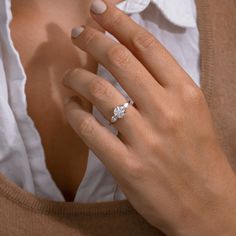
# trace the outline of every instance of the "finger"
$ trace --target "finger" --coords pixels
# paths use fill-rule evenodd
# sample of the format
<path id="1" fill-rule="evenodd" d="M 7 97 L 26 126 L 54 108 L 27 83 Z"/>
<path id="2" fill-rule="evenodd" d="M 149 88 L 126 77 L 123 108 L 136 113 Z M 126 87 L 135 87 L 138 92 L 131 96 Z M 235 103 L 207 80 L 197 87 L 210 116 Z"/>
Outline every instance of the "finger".
<path id="1" fill-rule="evenodd" d="M 132 99 L 140 109 L 146 109 L 150 99 L 155 98 L 157 93 L 161 94 L 163 88 L 157 83 L 149 72 L 144 67 L 133 55 L 127 48 L 101 33 L 94 29 L 89 27 L 84 27 L 86 29 L 78 28 L 72 32 L 73 40 L 74 44 L 91 55 L 99 62 L 105 66 L 113 75 L 118 81 L 127 93 Z"/>
<path id="2" fill-rule="evenodd" d="M 94 28 L 103 33 L 105 33 L 104 27 L 103 29 L 92 17 L 89 17 L 87 20 L 85 25 L 90 27 Z"/>
<path id="3" fill-rule="evenodd" d="M 95 0 L 91 7 L 91 15 L 102 27 L 113 35 L 133 53 L 143 64 L 154 77 L 158 80 L 160 84 L 166 87 L 167 86 L 175 85 L 184 82 L 188 77 L 184 71 L 170 54 L 153 35 L 146 30 L 135 22 L 127 15 L 106 0 L 105 0 L 106 8 L 100 0 Z M 105 9 L 105 11 L 102 15 L 102 13 Z"/>
<path id="4" fill-rule="evenodd" d="M 113 111 L 116 106 L 123 104 L 127 102 L 123 95 L 109 82 L 102 78 L 86 70 L 80 68 L 69 72 L 65 76 L 64 81 L 64 85 L 72 89 L 84 97 L 94 105 L 103 115 L 109 122 L 113 114 Z M 136 127 L 141 123 L 141 116 L 139 112 L 131 104 L 127 110 L 124 118 L 119 119 L 113 124 L 120 133 L 123 134 L 126 139 L 131 145 L 135 142 L 138 135 Z"/>
<path id="5" fill-rule="evenodd" d="M 99 123 L 93 116 L 93 115 L 83 109 L 83 107 L 78 103 L 78 98 L 72 98 L 66 102 L 65 107 L 65 114 L 71 126 L 84 142 L 96 155 L 107 167 L 111 172 L 115 173 L 120 170 L 125 170 L 125 163 L 128 156 L 128 148 L 122 143 L 120 139 L 113 134 L 106 128 Z"/>

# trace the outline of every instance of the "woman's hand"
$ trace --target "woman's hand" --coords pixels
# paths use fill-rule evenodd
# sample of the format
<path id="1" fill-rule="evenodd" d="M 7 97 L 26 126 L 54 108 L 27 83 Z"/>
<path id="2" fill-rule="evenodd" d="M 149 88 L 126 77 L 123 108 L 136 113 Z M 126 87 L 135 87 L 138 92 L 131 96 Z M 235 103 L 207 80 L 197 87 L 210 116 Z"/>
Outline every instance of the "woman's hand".
<path id="1" fill-rule="evenodd" d="M 208 107 L 202 92 L 162 45 L 149 33 L 134 22 L 127 16 L 106 1 L 107 7 L 99 5 L 100 14 L 91 13 L 95 21 L 118 39 L 120 43 L 115 42 L 100 32 L 90 27 L 73 30 L 73 43 L 92 56 L 111 72 L 135 103 L 135 106 L 129 106 L 125 116 L 114 123 L 120 134 L 118 137 L 114 135 L 103 126 L 89 113 L 83 109 L 83 103 L 74 98 L 66 102 L 65 109 L 69 122 L 76 132 L 101 160 L 111 172 L 132 205 L 145 219 L 168 235 L 236 235 L 236 178 L 220 146 L 217 141 Z M 77 92 L 80 97 L 84 98 L 94 104 L 109 121 L 112 115 L 114 107 L 127 101 L 108 81 L 84 69 L 77 69 L 66 74 L 64 81 L 65 85 Z M 92 10 L 97 10 L 93 4 Z"/>

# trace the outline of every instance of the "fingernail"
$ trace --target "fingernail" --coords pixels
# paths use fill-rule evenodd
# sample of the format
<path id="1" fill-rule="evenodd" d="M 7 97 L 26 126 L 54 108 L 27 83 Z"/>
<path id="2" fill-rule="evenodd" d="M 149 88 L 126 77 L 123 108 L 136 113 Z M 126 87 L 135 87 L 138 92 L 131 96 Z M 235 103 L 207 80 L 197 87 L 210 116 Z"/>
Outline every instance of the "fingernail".
<path id="1" fill-rule="evenodd" d="M 71 97 L 68 96 L 64 98 L 64 105 L 68 104 L 71 100 Z"/>
<path id="2" fill-rule="evenodd" d="M 106 3 L 105 5 L 104 1 L 100 0 L 94 0 L 91 5 L 90 9 L 93 13 L 97 14 L 101 14 L 105 12 L 107 8 Z"/>
<path id="3" fill-rule="evenodd" d="M 75 39 L 84 31 L 84 27 L 80 26 L 82 27 L 77 27 L 72 29 L 71 33 L 71 37 Z"/>

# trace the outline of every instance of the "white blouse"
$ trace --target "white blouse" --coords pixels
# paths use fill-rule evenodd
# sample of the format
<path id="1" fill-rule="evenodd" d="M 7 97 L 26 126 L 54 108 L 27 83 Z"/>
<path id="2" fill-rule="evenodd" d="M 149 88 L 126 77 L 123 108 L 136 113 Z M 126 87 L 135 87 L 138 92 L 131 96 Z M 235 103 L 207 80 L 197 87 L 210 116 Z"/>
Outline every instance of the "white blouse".
<path id="1" fill-rule="evenodd" d="M 9 24 L 12 18 L 10 0 L 0 0 L 0 172 L 14 182 L 23 189 L 39 197 L 45 198 L 56 201 L 65 201 L 64 197 L 52 178 L 46 166 L 44 152 L 40 136 L 32 120 L 27 113 L 27 107 L 25 89 L 26 76 L 17 51 L 15 49 L 11 38 Z M 117 5 L 120 9 L 129 14 L 131 18 L 143 26 L 155 36 L 170 52 L 195 82 L 200 87 L 199 50 L 199 34 L 196 23 L 196 9 L 194 0 L 126 0 Z M 90 149 L 87 167 L 85 175 L 77 191 L 74 202 L 93 202 L 119 200 L 126 198 L 109 172 Z M 99 64 L 98 74 L 110 81 L 128 98 L 128 96 L 108 71 Z M 108 121 L 93 107 L 93 114 L 99 120 L 109 129 L 116 134 L 117 132 L 113 127 L 108 125 Z M 109 37 L 113 36 L 107 33 Z"/>

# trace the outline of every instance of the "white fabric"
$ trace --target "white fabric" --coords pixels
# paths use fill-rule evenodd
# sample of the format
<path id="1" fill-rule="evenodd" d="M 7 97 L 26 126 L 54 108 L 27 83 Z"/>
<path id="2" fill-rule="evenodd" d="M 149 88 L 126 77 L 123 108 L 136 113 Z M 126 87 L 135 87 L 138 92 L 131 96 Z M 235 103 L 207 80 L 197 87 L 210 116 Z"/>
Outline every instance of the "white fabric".
<path id="1" fill-rule="evenodd" d="M 169 21 L 178 26 L 187 27 L 196 27 L 196 10 L 194 2 L 191 0 L 128 0 L 126 1 L 121 2 L 123 3 L 118 4 L 118 8 L 122 10 L 126 13 L 129 14 L 134 13 L 138 13 L 146 9 L 150 4 L 150 3 L 154 3 L 161 10 L 163 14 Z"/>
<path id="2" fill-rule="evenodd" d="M 26 78 L 18 53 L 14 47 L 10 34 L 9 24 L 12 17 L 10 8 L 11 0 L 0 0 L 0 171 L 23 189 L 37 196 L 57 201 L 66 201 L 53 180 L 46 166 L 44 152 L 39 134 L 33 122 L 27 113 L 26 97 L 24 93 Z M 127 0 L 116 5 L 129 15 L 134 20 L 154 34 L 169 51 L 192 78 L 198 86 L 200 86 L 199 53 L 199 33 L 196 24 L 196 13 L 194 0 Z M 78 189 L 74 201 L 79 202 L 90 202 L 107 201 L 125 199 L 125 197 L 108 171 L 90 149 L 86 173 Z M 111 82 L 128 98 L 129 97 L 107 70 L 99 65 L 98 73 Z M 112 128 L 94 106 L 93 113 L 99 120 L 116 134 L 116 130 Z M 112 37 L 108 32 L 108 36 Z"/>

